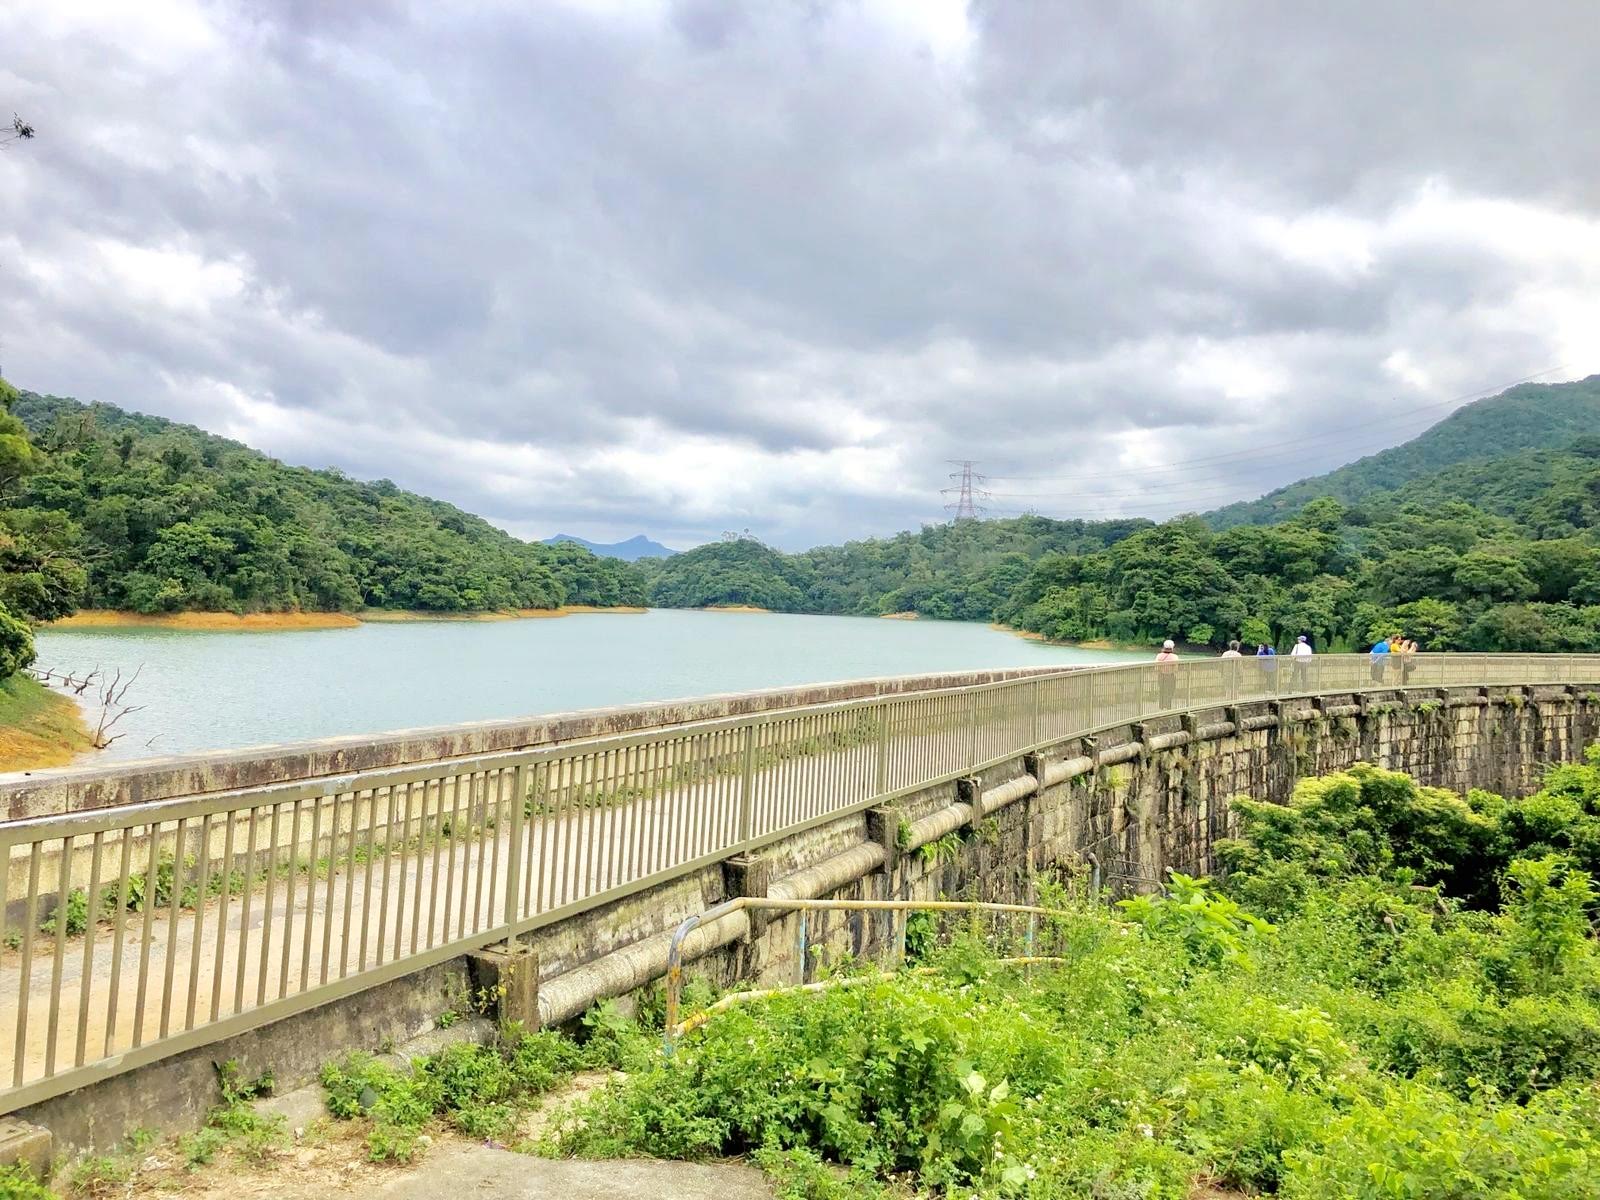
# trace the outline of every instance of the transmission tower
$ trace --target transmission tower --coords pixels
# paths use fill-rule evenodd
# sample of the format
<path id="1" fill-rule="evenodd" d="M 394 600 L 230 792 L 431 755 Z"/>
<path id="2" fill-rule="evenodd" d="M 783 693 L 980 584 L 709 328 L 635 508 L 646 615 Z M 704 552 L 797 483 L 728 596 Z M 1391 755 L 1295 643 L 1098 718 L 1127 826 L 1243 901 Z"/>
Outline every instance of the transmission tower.
<path id="1" fill-rule="evenodd" d="M 946 510 L 952 513 L 952 521 L 976 519 L 987 510 L 975 501 L 989 499 L 989 493 L 981 488 L 987 478 L 973 470 L 977 464 L 972 460 L 946 460 L 960 469 L 949 474 L 952 486 L 940 490 L 944 496 L 956 495 L 955 502 L 945 503 Z"/>

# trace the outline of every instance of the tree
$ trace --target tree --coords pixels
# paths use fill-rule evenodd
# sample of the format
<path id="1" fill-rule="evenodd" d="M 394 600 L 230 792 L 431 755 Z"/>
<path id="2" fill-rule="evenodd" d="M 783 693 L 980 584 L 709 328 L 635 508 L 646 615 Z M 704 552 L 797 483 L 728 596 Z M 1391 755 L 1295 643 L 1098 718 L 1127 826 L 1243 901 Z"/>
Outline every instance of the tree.
<path id="1" fill-rule="evenodd" d="M 1523 600 L 1532 598 L 1538 590 L 1515 556 L 1508 552 L 1497 550 L 1474 550 L 1463 556 L 1454 566 L 1454 585 L 1463 596 L 1477 596 L 1494 601 Z"/>
<path id="2" fill-rule="evenodd" d="M 1458 608 L 1452 603 L 1431 598 L 1425 598 L 1398 607 L 1394 612 L 1394 623 L 1399 627 L 1396 631 L 1416 641 L 1421 649 L 1427 651 L 1443 651 L 1455 648 L 1462 628 L 1462 619 Z"/>
<path id="3" fill-rule="evenodd" d="M 37 458 L 26 427 L 12 412 L 19 395 L 15 388 L 0 378 L 0 504 L 16 493 L 21 480 L 37 469 Z"/>
<path id="4" fill-rule="evenodd" d="M 27 624 L 0 605 L 0 680 L 6 679 L 32 664 L 36 656 L 32 632 Z"/>

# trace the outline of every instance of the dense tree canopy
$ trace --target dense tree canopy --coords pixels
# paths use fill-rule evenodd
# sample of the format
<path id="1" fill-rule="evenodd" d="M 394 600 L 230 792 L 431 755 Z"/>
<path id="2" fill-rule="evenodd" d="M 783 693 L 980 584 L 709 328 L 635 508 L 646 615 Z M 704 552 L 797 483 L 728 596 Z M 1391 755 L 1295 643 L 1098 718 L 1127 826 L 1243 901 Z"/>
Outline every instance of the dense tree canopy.
<path id="1" fill-rule="evenodd" d="M 388 481 L 360 482 L 333 471 L 292 468 L 236 443 L 160 419 L 55 398 L 11 393 L 8 411 L 0 416 L 0 604 L 34 622 L 61 616 L 80 605 L 151 613 L 192 609 L 237 611 L 336 610 L 376 607 L 441 611 L 547 608 L 566 603 L 613 605 L 642 600 L 640 581 L 627 566 L 574 547 L 525 543 L 450 505 L 403 491 Z"/>
<path id="2" fill-rule="evenodd" d="M 650 596 L 659 605 L 750 603 L 788 611 L 878 614 L 908 610 L 933 617 L 1000 621 L 1056 639 L 1144 642 L 1170 637 L 1216 648 L 1235 638 L 1286 647 L 1303 633 L 1323 650 L 1361 647 L 1382 636 L 1402 632 L 1429 650 L 1600 651 L 1600 450 L 1585 438 L 1567 450 L 1530 452 L 1435 473 L 1349 509 L 1327 496 L 1307 503 L 1287 522 L 1216 530 L 1192 515 L 1165 522 L 1064 522 L 1035 518 L 960 523 L 788 556 L 749 542 L 705 547 L 654 565 Z"/>

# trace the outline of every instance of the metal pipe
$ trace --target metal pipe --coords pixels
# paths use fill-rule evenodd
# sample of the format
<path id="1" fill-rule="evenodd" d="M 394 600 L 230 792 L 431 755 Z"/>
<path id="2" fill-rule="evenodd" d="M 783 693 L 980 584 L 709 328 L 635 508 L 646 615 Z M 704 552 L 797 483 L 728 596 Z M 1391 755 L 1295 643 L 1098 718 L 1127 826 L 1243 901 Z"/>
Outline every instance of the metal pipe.
<path id="1" fill-rule="evenodd" d="M 684 919 L 673 932 L 667 956 L 664 1054 L 672 1054 L 680 1006 L 684 940 L 698 927 L 732 913 L 747 910 L 798 910 L 803 914 L 799 936 L 803 977 L 806 936 L 804 913 L 811 911 L 964 911 L 975 915 L 979 912 L 999 912 L 1037 916 L 1069 916 L 1069 911 L 1044 906 L 955 901 L 879 900 L 815 900 L 762 897 L 737 897 Z"/>

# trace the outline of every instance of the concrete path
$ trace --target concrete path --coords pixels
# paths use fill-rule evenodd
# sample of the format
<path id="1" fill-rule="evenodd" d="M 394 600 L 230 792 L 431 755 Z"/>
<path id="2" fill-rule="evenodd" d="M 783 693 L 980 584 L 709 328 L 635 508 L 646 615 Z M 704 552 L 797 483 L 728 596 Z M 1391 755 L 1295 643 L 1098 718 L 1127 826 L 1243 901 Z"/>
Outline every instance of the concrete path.
<path id="1" fill-rule="evenodd" d="M 374 1189 L 373 1194 L 398 1200 L 476 1200 L 633 1200 L 772 1200 L 775 1194 L 764 1175 L 756 1168 L 740 1164 L 703 1164 L 646 1160 L 602 1161 L 556 1161 L 540 1159 L 500 1149 L 452 1144 L 437 1150 L 394 1181 Z"/>

